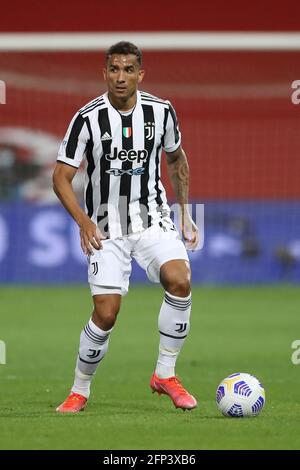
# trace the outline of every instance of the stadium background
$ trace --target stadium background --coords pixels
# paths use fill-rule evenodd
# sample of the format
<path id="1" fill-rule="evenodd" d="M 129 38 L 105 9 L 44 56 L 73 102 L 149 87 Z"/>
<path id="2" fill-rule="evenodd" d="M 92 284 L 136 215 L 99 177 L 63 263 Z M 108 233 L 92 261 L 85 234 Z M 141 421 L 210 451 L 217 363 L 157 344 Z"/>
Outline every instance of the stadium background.
<path id="1" fill-rule="evenodd" d="M 144 65 L 147 73 L 142 89 L 172 101 L 177 111 L 191 170 L 190 196 L 192 201 L 205 204 L 205 241 L 203 249 L 191 255 L 195 282 L 222 283 L 300 281 L 300 211 L 298 202 L 300 197 L 300 166 L 299 159 L 300 141 L 298 137 L 299 108 L 291 103 L 292 82 L 300 76 L 299 50 L 237 50 L 207 50 L 165 50 L 162 43 L 161 50 L 144 50 Z M 6 104 L 0 107 L 0 282 L 84 282 L 86 278 L 85 260 L 80 252 L 76 227 L 57 202 L 51 188 L 51 175 L 59 143 L 74 112 L 85 103 L 106 89 L 101 75 L 104 53 L 100 50 L 71 51 L 15 50 L 6 51 L 2 37 L 0 61 L 0 77 L 6 84 Z M 80 15 L 81 2 L 72 2 L 72 16 L 67 3 L 51 2 L 51 11 L 32 1 L 32 9 L 22 11 L 15 0 L 6 6 L 6 13 L 1 19 L 1 32 L 57 32 L 168 31 L 293 31 L 298 28 L 294 2 L 283 13 L 268 1 L 262 2 L 254 9 L 249 5 L 241 12 L 235 0 L 225 10 L 220 1 L 200 9 L 193 1 L 180 8 L 180 16 L 175 2 L 164 2 L 153 21 L 154 3 L 140 22 L 140 2 L 131 2 L 132 15 L 117 14 L 110 18 L 110 8 L 97 2 L 87 2 L 85 16 Z M 145 281 L 144 273 L 136 266 L 131 281 Z M 80 177 L 77 182 L 78 195 L 82 195 Z M 164 179 L 171 202 L 172 194 L 168 182 Z M 89 8 L 98 14 L 88 15 Z M 48 48 L 51 43 L 51 33 L 48 39 Z M 116 12 L 122 4 L 116 3 Z"/>
<path id="2" fill-rule="evenodd" d="M 112 6 L 95 0 L 77 1 L 29 1 L 11 0 L 0 8 L 0 79 L 6 83 L 6 103 L 0 106 L 0 449 L 299 449 L 299 374 L 300 352 L 298 348 L 300 257 L 299 107 L 291 103 L 292 81 L 300 79 L 300 7 L 298 1 L 288 0 L 282 5 L 270 0 L 247 2 L 213 0 L 209 2 L 184 1 L 114 2 Z M 176 108 L 191 169 L 191 199 L 205 204 L 205 237 L 203 249 L 191 255 L 193 274 L 193 307 L 191 332 L 178 361 L 177 370 L 188 390 L 199 399 L 199 407 L 190 414 L 175 410 L 167 397 L 153 397 L 149 389 L 149 380 L 156 360 L 158 343 L 157 318 L 163 295 L 161 287 L 136 284 L 146 278 L 136 266 L 132 279 L 135 284 L 123 301 L 117 325 L 111 336 L 110 351 L 95 378 L 88 407 L 80 416 L 60 416 L 54 413 L 55 407 L 64 399 L 72 381 L 79 333 L 89 317 L 92 304 L 86 280 L 86 265 L 79 248 L 77 228 L 58 203 L 51 188 L 51 177 L 59 142 L 71 117 L 78 108 L 105 89 L 100 75 L 104 57 L 100 42 L 109 34 L 126 39 L 131 32 L 151 33 L 152 49 L 144 48 L 145 90 L 171 100 Z M 237 371 L 249 372 L 258 377 L 266 387 L 267 405 L 257 420 L 232 420 L 222 418 L 215 406 L 215 391 L 222 378 Z M 189 35 L 189 48 L 175 50 L 173 42 L 187 41 L 187 33 L 212 33 L 218 45 L 211 49 Z M 101 33 L 92 50 L 74 50 L 82 46 L 80 33 Z M 63 49 L 52 33 L 73 33 L 70 50 Z M 285 34 L 271 37 L 271 49 L 262 48 L 263 32 Z M 216 33 L 234 33 L 231 49 Z M 161 31 L 176 33 L 171 40 L 157 36 Z M 47 50 L 42 36 L 31 37 L 29 33 L 45 33 Z M 76 184 L 77 192 L 81 194 L 82 184 L 79 177 Z M 287 35 L 290 31 L 298 33 L 293 39 Z M 33 46 L 24 50 L 29 39 Z"/>

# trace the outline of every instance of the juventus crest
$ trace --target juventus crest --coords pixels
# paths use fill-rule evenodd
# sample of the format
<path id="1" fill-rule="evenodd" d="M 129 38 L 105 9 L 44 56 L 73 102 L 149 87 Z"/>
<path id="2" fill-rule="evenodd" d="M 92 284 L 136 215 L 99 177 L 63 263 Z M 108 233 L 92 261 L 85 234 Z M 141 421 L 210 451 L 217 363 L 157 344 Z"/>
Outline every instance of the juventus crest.
<path id="1" fill-rule="evenodd" d="M 145 122 L 144 127 L 145 125 L 145 132 L 146 130 L 145 136 L 147 140 L 152 140 L 154 138 L 155 124 L 154 122 Z"/>

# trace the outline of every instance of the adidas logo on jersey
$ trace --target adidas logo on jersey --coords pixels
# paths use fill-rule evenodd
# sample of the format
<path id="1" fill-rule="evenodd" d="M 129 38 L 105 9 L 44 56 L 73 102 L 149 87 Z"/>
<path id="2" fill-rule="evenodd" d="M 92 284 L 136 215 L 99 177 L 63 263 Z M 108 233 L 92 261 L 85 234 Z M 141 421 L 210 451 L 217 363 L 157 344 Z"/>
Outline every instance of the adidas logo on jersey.
<path id="1" fill-rule="evenodd" d="M 113 149 L 113 153 L 111 154 L 106 154 L 105 156 L 106 160 L 111 161 L 116 160 L 125 161 L 127 160 L 132 162 L 136 161 L 138 163 L 146 161 L 148 157 L 148 151 L 145 149 L 141 150 L 137 150 L 137 151 L 133 149 L 126 151 L 128 150 L 122 150 L 118 151 L 118 150 L 115 146 Z"/>
<path id="2" fill-rule="evenodd" d="M 101 141 L 112 140 L 112 138 L 108 132 L 105 132 L 101 137 Z"/>

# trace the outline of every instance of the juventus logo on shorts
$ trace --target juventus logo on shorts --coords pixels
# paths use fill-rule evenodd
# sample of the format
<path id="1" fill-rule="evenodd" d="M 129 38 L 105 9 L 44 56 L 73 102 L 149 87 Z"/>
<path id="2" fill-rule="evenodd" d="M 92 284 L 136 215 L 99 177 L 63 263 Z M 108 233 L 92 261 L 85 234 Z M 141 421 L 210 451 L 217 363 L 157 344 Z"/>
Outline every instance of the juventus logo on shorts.
<path id="1" fill-rule="evenodd" d="M 153 122 L 146 122 L 145 125 L 145 129 L 147 130 L 147 134 L 145 134 L 146 139 L 148 140 L 152 140 L 154 137 L 154 133 L 155 123 Z"/>
<path id="2" fill-rule="evenodd" d="M 95 263 L 90 263 L 92 264 L 93 270 L 92 274 L 95 275 L 98 273 L 98 262 L 93 262 Z"/>
<path id="3" fill-rule="evenodd" d="M 187 327 L 187 323 L 177 323 L 175 324 L 179 326 L 179 328 L 175 330 L 175 331 L 179 333 L 183 333 L 186 329 Z"/>

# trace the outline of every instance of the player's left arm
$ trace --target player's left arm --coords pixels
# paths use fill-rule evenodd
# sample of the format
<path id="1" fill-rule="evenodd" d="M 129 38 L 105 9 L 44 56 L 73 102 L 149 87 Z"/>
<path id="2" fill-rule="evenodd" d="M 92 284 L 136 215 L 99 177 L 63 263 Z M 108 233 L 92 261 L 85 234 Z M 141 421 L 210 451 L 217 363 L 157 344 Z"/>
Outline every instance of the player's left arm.
<path id="1" fill-rule="evenodd" d="M 189 212 L 188 203 L 189 179 L 189 168 L 187 158 L 183 149 L 180 144 L 179 147 L 173 152 L 166 152 L 167 160 L 167 167 L 168 175 L 178 203 L 180 207 L 180 222 L 182 233 L 188 249 L 195 250 L 199 242 L 199 231 Z"/>

